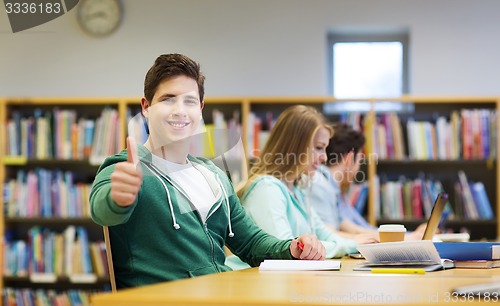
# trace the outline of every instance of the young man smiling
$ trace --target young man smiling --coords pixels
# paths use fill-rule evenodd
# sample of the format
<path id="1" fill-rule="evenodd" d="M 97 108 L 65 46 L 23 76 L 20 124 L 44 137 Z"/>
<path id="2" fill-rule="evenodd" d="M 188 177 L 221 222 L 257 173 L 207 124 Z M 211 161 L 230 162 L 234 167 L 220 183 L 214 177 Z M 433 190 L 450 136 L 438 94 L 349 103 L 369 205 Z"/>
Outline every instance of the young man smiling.
<path id="1" fill-rule="evenodd" d="M 315 236 L 304 234 L 295 239 L 279 240 L 258 228 L 245 213 L 227 176 L 209 160 L 188 155 L 192 135 L 197 133 L 202 117 L 204 90 L 204 78 L 197 63 L 182 54 L 166 54 L 158 57 L 146 75 L 142 102 L 142 114 L 147 120 L 150 134 L 144 145 L 136 145 L 132 138 L 127 138 L 127 149 L 106 159 L 99 169 L 90 194 L 91 216 L 96 223 L 109 227 L 115 275 L 118 288 L 131 287 L 230 270 L 224 263 L 225 259 L 224 245 L 248 264 L 256 266 L 266 258 L 294 259 L 325 259 L 325 249 Z"/>

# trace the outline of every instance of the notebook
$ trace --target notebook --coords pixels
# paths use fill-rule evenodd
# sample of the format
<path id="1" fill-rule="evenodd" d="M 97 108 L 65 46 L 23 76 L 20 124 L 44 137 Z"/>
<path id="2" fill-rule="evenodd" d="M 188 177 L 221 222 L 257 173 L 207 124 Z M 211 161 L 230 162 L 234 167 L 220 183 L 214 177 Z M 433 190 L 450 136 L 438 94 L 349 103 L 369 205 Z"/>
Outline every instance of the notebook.
<path id="1" fill-rule="evenodd" d="M 340 270 L 341 266 L 341 262 L 337 260 L 324 260 L 320 261 L 314 260 L 288 260 L 266 259 L 261 263 L 259 267 L 259 271 L 310 271 L 333 270 Z"/>

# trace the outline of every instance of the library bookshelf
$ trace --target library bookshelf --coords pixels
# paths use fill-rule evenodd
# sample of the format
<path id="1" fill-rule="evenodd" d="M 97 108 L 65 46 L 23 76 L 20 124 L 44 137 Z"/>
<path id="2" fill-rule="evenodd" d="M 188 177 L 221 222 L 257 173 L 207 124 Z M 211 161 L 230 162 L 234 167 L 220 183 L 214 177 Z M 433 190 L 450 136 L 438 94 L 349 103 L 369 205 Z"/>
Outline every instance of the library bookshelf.
<path id="1" fill-rule="evenodd" d="M 206 97 L 203 113 L 207 130 L 238 130 L 230 137 L 228 133 L 216 134 L 195 152 L 216 158 L 218 145 L 222 145 L 222 150 L 233 151 L 234 139 L 240 136 L 242 148 L 226 155 L 227 162 L 235 164 L 230 174 L 236 187 L 245 179 L 249 159 L 257 156 L 276 117 L 287 107 L 297 104 L 309 105 L 323 112 L 327 104 L 343 102 L 368 102 L 369 110 L 362 113 L 324 113 L 331 122 L 355 116 L 367 139 L 366 152 L 366 163 L 362 168 L 368 189 L 367 204 L 363 212 L 371 224 L 390 223 L 405 223 L 410 229 L 425 221 L 425 214 L 416 218 L 407 213 L 396 216 L 384 215 L 384 205 L 382 181 L 398 181 L 403 174 L 409 180 L 416 180 L 422 172 L 442 181 L 442 187 L 451 195 L 452 209 L 458 199 L 454 191 L 458 171 L 463 170 L 471 181 L 482 182 L 490 202 L 493 219 L 471 218 L 462 212 L 460 217 L 449 221 L 447 225 L 455 231 L 466 227 L 474 238 L 495 239 L 500 236 L 500 168 L 497 162 L 499 147 L 497 139 L 492 137 L 488 155 L 464 157 L 460 154 L 454 157 L 441 158 L 409 154 L 408 121 L 436 123 L 438 116 L 451 122 L 451 113 L 466 114 L 462 110 L 484 109 L 494 113 L 500 111 L 500 97 L 430 97 L 408 96 L 393 98 L 336 99 L 330 96 L 304 97 Z M 16 206 L 5 202 L 9 194 L 7 183 L 24 177 L 18 173 L 36 173 L 39 168 L 51 171 L 67 171 L 73 174 L 75 182 L 90 185 L 100 162 L 107 155 L 115 153 L 125 148 L 125 137 L 129 134 L 132 118 L 140 120 L 140 97 L 93 97 L 85 98 L 65 97 L 43 98 L 0 98 L 0 123 L 2 127 L 0 135 L 0 187 L 3 196 L 0 214 L 0 235 L 3 241 L 3 249 L 0 256 L 6 256 L 7 245 L 14 239 L 27 241 L 31 228 L 39 226 L 61 233 L 71 226 L 87 229 L 89 242 L 101 241 L 103 231 L 89 219 L 88 214 L 69 217 L 65 215 L 50 216 L 35 213 L 26 217 L 23 212 L 16 214 Z M 104 117 L 116 123 L 116 128 L 104 139 L 94 138 L 84 154 L 72 152 L 79 147 L 63 134 L 63 149 L 55 150 L 50 154 L 43 152 L 28 152 L 19 145 L 19 152 L 13 151 L 11 142 L 28 140 L 13 140 L 9 134 L 14 129 L 23 134 L 19 120 L 31 118 L 35 121 L 45 116 L 50 124 L 59 113 L 55 111 L 61 111 L 75 123 L 82 118 L 94 121 L 94 133 L 99 118 Z M 69 273 L 62 273 L 54 283 L 33 283 L 28 272 L 18 277 L 6 272 L 2 263 L 1 269 L 0 288 L 41 288 L 63 290 L 74 288 L 102 290 L 106 288 L 107 276 L 103 275 L 93 283 L 72 283 Z M 381 146 L 388 147 L 388 143 L 380 144 L 380 125 L 386 112 L 378 110 L 379 103 L 397 102 L 411 107 L 397 114 L 402 137 L 399 146 L 404 148 L 404 155 L 394 157 L 380 151 Z M 41 125 L 46 138 L 54 137 L 54 126 Z M 114 145 L 92 155 L 98 142 Z M 500 129 L 495 121 L 490 127 L 489 133 L 498 135 Z M 54 147 L 55 143 L 47 144 L 35 143 L 31 146 Z M 18 120 L 17 128 L 8 126 L 14 119 Z M 217 142 L 220 138 L 231 138 L 221 144 Z M 113 111 L 112 115 L 102 112 L 109 109 Z M 27 120 L 23 125 L 35 124 Z"/>
<path id="2" fill-rule="evenodd" d="M 2 277 L 0 281 L 3 301 L 42 299 L 54 304 L 56 300 L 62 303 L 71 301 L 72 304 L 88 300 L 88 292 L 105 290 L 109 286 L 104 245 L 101 227 L 92 222 L 89 216 L 88 195 L 92 180 L 98 167 L 97 161 L 105 155 L 117 152 L 124 140 L 124 131 L 120 124 L 125 109 L 122 100 L 110 98 L 10 98 L 1 100 L 0 112 L 2 149 L 0 155 L 0 170 L 2 198 L 1 222 L 2 252 Z"/>
<path id="3" fill-rule="evenodd" d="M 497 162 L 499 145 L 497 136 L 499 131 L 497 114 L 500 108 L 500 101 L 498 97 L 414 97 L 408 96 L 394 99 L 369 99 L 372 104 L 372 121 L 380 125 L 381 113 L 376 110 L 379 102 L 396 102 L 414 105 L 412 110 L 397 114 L 402 127 L 402 145 L 406 153 L 402 156 L 384 157 L 376 147 L 378 138 L 372 123 L 365 132 L 373 141 L 368 141 L 369 146 L 368 151 L 378 158 L 368 162 L 370 190 L 369 194 L 368 217 L 372 224 L 401 222 L 413 228 L 422 222 L 430 213 L 430 209 L 423 207 L 423 219 L 409 214 L 389 218 L 379 211 L 385 207 L 379 193 L 384 191 L 378 186 L 382 174 L 389 181 L 398 181 L 402 174 L 407 178 L 419 178 L 422 173 L 428 178 L 439 181 L 442 191 L 446 191 L 450 197 L 450 202 L 454 215 L 445 224 L 446 228 L 455 231 L 467 230 L 473 240 L 485 239 L 494 240 L 500 238 L 500 230 L 498 213 L 500 209 L 499 195 L 500 181 L 500 169 Z M 489 200 L 489 203 L 480 203 L 476 196 L 476 187 L 480 187 Z M 415 137 L 415 129 L 430 132 L 431 136 L 425 136 L 426 141 L 417 141 L 419 136 Z M 451 140 L 439 136 L 439 129 L 452 133 Z M 464 187 L 471 190 L 474 202 L 468 199 Z M 489 214 L 480 212 L 485 204 L 489 206 Z M 450 131 L 443 128 L 448 120 Z M 427 152 L 418 151 L 422 147 L 427 147 Z M 464 181 L 459 179 L 462 172 Z"/>

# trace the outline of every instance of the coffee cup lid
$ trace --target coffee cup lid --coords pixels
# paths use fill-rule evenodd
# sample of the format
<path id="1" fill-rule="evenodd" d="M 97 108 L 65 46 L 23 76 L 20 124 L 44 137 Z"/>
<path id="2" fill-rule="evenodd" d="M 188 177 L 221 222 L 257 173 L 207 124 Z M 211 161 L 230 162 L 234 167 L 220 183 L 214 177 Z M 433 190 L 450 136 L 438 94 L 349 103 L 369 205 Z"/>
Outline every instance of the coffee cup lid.
<path id="1" fill-rule="evenodd" d="M 378 229 L 379 232 L 406 232 L 406 229 L 404 225 L 398 224 L 382 224 L 384 225 L 380 225 Z"/>

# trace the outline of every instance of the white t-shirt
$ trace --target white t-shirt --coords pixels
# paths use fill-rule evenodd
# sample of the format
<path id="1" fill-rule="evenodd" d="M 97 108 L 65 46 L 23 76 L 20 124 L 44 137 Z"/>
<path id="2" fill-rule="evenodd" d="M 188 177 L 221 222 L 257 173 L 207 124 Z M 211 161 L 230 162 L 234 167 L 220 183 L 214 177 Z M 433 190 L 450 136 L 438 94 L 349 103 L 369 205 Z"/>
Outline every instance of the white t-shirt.
<path id="1" fill-rule="evenodd" d="M 196 169 L 190 161 L 188 160 L 186 164 L 179 164 L 168 161 L 153 155 L 153 162 L 155 166 L 174 180 L 187 195 L 200 214 L 201 218 L 205 223 L 209 210 L 216 201 L 216 197 L 207 181 L 200 171 Z"/>

